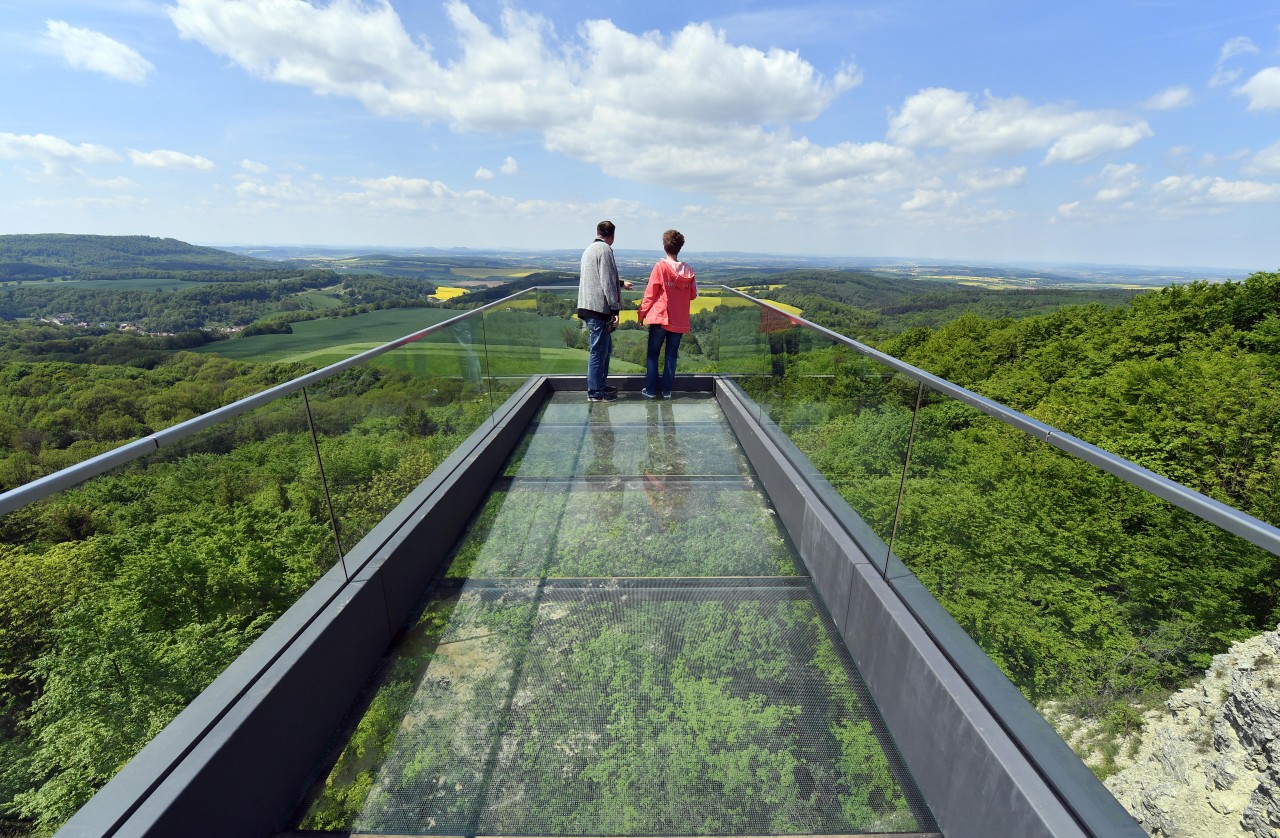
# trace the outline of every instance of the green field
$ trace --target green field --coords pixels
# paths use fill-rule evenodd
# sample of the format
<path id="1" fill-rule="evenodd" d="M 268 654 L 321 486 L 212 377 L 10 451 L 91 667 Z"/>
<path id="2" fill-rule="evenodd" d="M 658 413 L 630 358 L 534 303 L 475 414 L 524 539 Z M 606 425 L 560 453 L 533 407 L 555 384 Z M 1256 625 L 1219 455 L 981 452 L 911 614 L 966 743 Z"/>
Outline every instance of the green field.
<path id="1" fill-rule="evenodd" d="M 293 334 L 260 335 L 208 344 L 195 351 L 217 353 L 237 360 L 256 361 L 275 361 L 348 344 L 379 345 L 456 316 L 457 312 L 431 308 L 397 308 L 340 318 L 325 318 L 292 324 Z"/>
<path id="2" fill-rule="evenodd" d="M 332 287 L 303 292 L 296 295 L 292 298 L 302 301 L 309 306 L 320 310 L 340 307 L 346 304 L 339 293 L 340 286 L 332 286 Z"/>
<path id="3" fill-rule="evenodd" d="M 544 374 L 583 374 L 586 368 L 587 352 L 578 349 L 496 345 L 470 347 L 451 342 L 430 342 L 424 341 L 399 348 L 379 357 L 374 363 L 380 366 L 411 372 L 417 375 L 467 376 L 467 369 L 488 369 L 490 375 L 502 376 Z M 282 359 L 289 362 L 300 362 L 320 367 L 335 363 L 381 345 L 370 342 L 346 344 Z M 614 358 L 611 362 L 610 373 L 644 372 L 641 366 Z"/>
<path id="4" fill-rule="evenodd" d="M 579 374 L 585 372 L 587 357 L 584 350 L 565 347 L 562 332 L 567 323 L 577 322 L 539 316 L 532 311 L 510 308 L 487 314 L 483 326 L 477 322 L 469 323 L 469 333 L 453 328 L 392 351 L 378 359 L 377 364 L 422 374 L 466 375 L 469 369 L 489 370 L 494 376 L 546 373 Z M 292 324 L 294 334 L 274 334 L 222 341 L 201 347 L 195 351 L 215 353 L 238 360 L 298 362 L 322 368 L 457 315 L 456 311 L 413 308 L 385 310 L 343 318 L 304 321 Z M 614 357 L 610 371 L 622 373 L 643 371 L 641 366 Z M 482 336 L 487 331 L 492 343 L 486 347 Z"/>

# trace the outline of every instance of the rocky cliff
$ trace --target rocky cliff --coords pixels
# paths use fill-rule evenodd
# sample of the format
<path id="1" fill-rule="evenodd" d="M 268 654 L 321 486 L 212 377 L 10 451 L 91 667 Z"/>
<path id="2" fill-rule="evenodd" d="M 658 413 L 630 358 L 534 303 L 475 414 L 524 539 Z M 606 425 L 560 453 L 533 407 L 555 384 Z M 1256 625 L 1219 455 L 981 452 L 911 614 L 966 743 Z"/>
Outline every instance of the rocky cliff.
<path id="1" fill-rule="evenodd" d="M 1141 743 L 1126 766 L 1104 782 L 1150 834 L 1162 838 L 1226 838 L 1230 836 L 1280 837 L 1280 630 L 1243 641 L 1216 658 L 1202 681 L 1173 695 L 1162 707 L 1145 715 Z"/>

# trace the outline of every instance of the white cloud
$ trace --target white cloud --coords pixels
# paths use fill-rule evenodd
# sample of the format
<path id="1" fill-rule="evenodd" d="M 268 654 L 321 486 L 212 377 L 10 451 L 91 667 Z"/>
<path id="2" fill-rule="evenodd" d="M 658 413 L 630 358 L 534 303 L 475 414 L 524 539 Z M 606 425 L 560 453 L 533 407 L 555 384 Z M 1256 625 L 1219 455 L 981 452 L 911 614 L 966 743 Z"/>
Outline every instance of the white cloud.
<path id="1" fill-rule="evenodd" d="M 1154 110 L 1169 110 L 1189 106 L 1192 102 L 1192 93 L 1190 87 L 1182 85 L 1167 88 L 1159 92 L 1141 104 L 1143 108 Z"/>
<path id="2" fill-rule="evenodd" d="M 205 171 L 211 171 L 217 167 L 213 162 L 201 156 L 194 156 L 171 150 L 162 150 L 146 152 L 135 150 L 129 150 L 128 155 L 133 164 L 140 167 L 168 169 L 183 169 Z"/>
<path id="3" fill-rule="evenodd" d="M 1065 136 L 1053 144 L 1046 155 L 1043 163 L 1063 162 L 1082 163 L 1096 158 L 1108 152 L 1128 149 L 1143 139 L 1154 135 L 1144 121 L 1134 125 L 1125 126 L 1109 124 L 1099 124 Z"/>
<path id="4" fill-rule="evenodd" d="M 167 11 L 182 37 L 195 40 L 263 79 L 301 86 L 316 93 L 355 97 L 374 114 L 413 116 L 429 122 L 445 122 L 458 131 L 541 132 L 547 149 L 595 164 L 609 174 L 675 187 L 714 189 L 771 201 L 761 190 L 827 186 L 884 171 L 912 159 L 910 154 L 883 144 L 821 146 L 790 136 L 789 124 L 818 117 L 836 98 L 862 80 L 855 65 L 846 62 L 830 80 L 794 52 L 737 46 L 708 24 L 690 24 L 672 34 L 626 32 L 605 19 L 581 23 L 573 39 L 561 39 L 547 19 L 505 6 L 495 29 L 458 0 L 445 3 L 458 55 L 447 63 L 436 60 L 431 43 L 410 37 L 390 4 L 340 0 L 321 6 L 301 0 L 178 0 Z"/>
<path id="5" fill-rule="evenodd" d="M 1247 166 L 1243 167 L 1244 173 L 1252 175 L 1280 175 L 1280 140 L 1256 153 Z"/>
<path id="6" fill-rule="evenodd" d="M 115 162 L 121 159 L 119 154 L 108 147 L 86 143 L 75 145 L 63 139 L 46 134 L 26 135 L 18 135 L 10 133 L 0 133 L 0 157 L 11 159 L 29 158 L 93 164 Z"/>
<path id="7" fill-rule="evenodd" d="M 269 171 L 269 167 L 265 164 L 247 159 L 243 159 L 239 166 L 246 171 L 258 175 L 264 174 Z"/>
<path id="8" fill-rule="evenodd" d="M 1248 110 L 1259 110 L 1280 109 L 1280 67 L 1274 66 L 1261 70 L 1238 88 L 1234 92 L 1247 96 L 1249 100 Z"/>
<path id="9" fill-rule="evenodd" d="M 1061 204 L 1058 208 L 1055 215 L 1050 222 L 1055 222 L 1060 219 L 1069 219 L 1075 216 L 1080 206 L 1080 201 Z"/>
<path id="10" fill-rule="evenodd" d="M 1166 210 L 1182 211 L 1199 208 L 1212 208 L 1230 204 L 1247 204 L 1280 202 L 1280 184 L 1265 183 L 1257 181 L 1229 181 L 1219 177 L 1169 176 L 1158 182 L 1153 188 L 1154 195 Z"/>
<path id="11" fill-rule="evenodd" d="M 518 171 L 518 162 L 512 157 L 507 155 L 500 169 L 501 172 L 505 175 L 515 175 Z"/>
<path id="12" fill-rule="evenodd" d="M 0 159 L 21 160 L 33 160 L 40 163 L 42 172 L 38 176 L 30 172 L 26 173 L 28 179 L 36 181 L 67 178 L 84 178 L 84 173 L 76 168 L 77 164 L 97 165 L 119 162 L 121 158 L 117 152 L 105 146 L 87 143 L 74 144 L 64 139 L 47 134 L 21 135 L 9 133 L 0 133 Z"/>
<path id="13" fill-rule="evenodd" d="M 1280 184 L 1272 184 L 1253 181 L 1227 181 L 1221 178 L 1215 178 L 1208 191 L 1210 198 L 1222 203 L 1268 203 L 1280 201 Z"/>
<path id="14" fill-rule="evenodd" d="M 1136 164 L 1109 164 L 1104 167 L 1098 178 L 1102 186 L 1094 197 L 1097 201 L 1105 203 L 1119 203 L 1127 200 L 1139 192 L 1143 184 L 1139 174 L 1139 168 Z"/>
<path id="15" fill-rule="evenodd" d="M 1222 46 L 1215 68 L 1215 73 L 1208 83 L 1212 87 L 1221 86 L 1235 81 L 1240 76 L 1240 69 L 1226 69 L 1226 63 L 1232 59 L 1240 56 L 1259 53 L 1259 48 L 1247 37 L 1241 36 L 1229 40 Z"/>
<path id="16" fill-rule="evenodd" d="M 475 171 L 474 178 L 481 180 L 493 180 L 495 176 L 494 172 L 484 167 L 480 167 Z"/>
<path id="17" fill-rule="evenodd" d="M 1016 167 L 1007 169 L 995 169 L 983 172 L 970 172 L 962 175 L 961 180 L 971 190 L 977 192 L 989 191 L 1026 185 L 1026 167 Z"/>
<path id="18" fill-rule="evenodd" d="M 1139 120 L 1124 125 L 1118 117 L 1099 112 L 1075 111 L 1056 105 L 1033 106 L 1022 98 L 1001 99 L 987 95 L 979 108 L 969 94 L 944 88 L 931 88 L 907 98 L 900 110 L 890 116 L 889 139 L 911 148 L 938 147 L 974 154 L 1018 154 L 1037 148 L 1050 147 L 1043 162 L 1084 162 L 1107 152 L 1128 148 L 1152 133 L 1145 121 Z"/>
<path id="19" fill-rule="evenodd" d="M 154 68 L 152 64 L 131 48 L 99 32 L 72 26 L 62 20 L 47 20 L 46 24 L 48 36 L 56 42 L 69 65 L 73 68 L 98 72 L 120 80 L 140 85 Z"/>
<path id="20" fill-rule="evenodd" d="M 944 211 L 952 208 L 960 201 L 961 197 L 959 193 L 953 191 L 924 189 L 916 189 L 911 198 L 901 204 L 901 209 L 908 212 L 935 211 Z"/>
<path id="21" fill-rule="evenodd" d="M 1220 64 L 1224 63 L 1229 59 L 1243 55 L 1256 54 L 1260 51 L 1250 38 L 1243 36 L 1239 36 L 1229 40 L 1221 47 L 1218 62 Z"/>

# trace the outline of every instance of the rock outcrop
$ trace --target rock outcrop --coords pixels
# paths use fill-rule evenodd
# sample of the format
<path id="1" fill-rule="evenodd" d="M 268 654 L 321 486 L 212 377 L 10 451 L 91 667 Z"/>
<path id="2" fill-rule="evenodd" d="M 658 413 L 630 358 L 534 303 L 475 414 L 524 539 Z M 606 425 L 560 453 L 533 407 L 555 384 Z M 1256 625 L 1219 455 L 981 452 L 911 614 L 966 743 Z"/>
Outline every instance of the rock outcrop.
<path id="1" fill-rule="evenodd" d="M 1280 630 L 1242 641 L 1216 657 L 1202 682 L 1176 693 L 1161 708 L 1145 715 L 1141 743 L 1127 766 L 1104 782 L 1151 836 L 1167 838 L 1226 838 L 1230 836 L 1280 837 Z"/>

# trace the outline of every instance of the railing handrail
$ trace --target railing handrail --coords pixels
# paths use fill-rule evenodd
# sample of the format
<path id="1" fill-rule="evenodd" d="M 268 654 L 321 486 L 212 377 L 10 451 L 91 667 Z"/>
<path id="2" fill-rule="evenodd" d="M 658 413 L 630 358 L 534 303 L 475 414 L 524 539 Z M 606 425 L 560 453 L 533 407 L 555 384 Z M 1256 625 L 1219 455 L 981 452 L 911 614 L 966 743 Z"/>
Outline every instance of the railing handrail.
<path id="1" fill-rule="evenodd" d="M 1090 463 L 1134 486 L 1157 496 L 1280 557 L 1280 529 L 1257 518 L 1047 424 L 845 336 L 728 286 L 719 287 L 771 310 L 826 337 L 942 393 L 963 402 L 1000 421 L 1047 443 L 1072 456 Z"/>
<path id="2" fill-rule="evenodd" d="M 0 516 L 40 500 L 56 492 L 72 487 L 113 468 L 126 464 L 193 435 L 211 426 L 235 417 L 386 353 L 470 318 L 477 317 L 487 310 L 528 294 L 532 289 L 525 289 L 515 294 L 470 310 L 333 364 L 290 380 L 178 424 L 133 441 L 0 494 Z"/>
<path id="3" fill-rule="evenodd" d="M 728 292 L 767 309 L 914 380 L 969 405 L 983 413 L 1105 471 L 1280 557 L 1280 529 L 1230 506 L 1056 428 L 804 318 L 726 285 L 703 285 Z M 371 359 L 530 293 L 575 290 L 576 286 L 539 286 L 534 286 L 299 377 L 122 446 L 0 494 L 0 516 L 186 438 L 206 428 L 270 402 Z"/>

